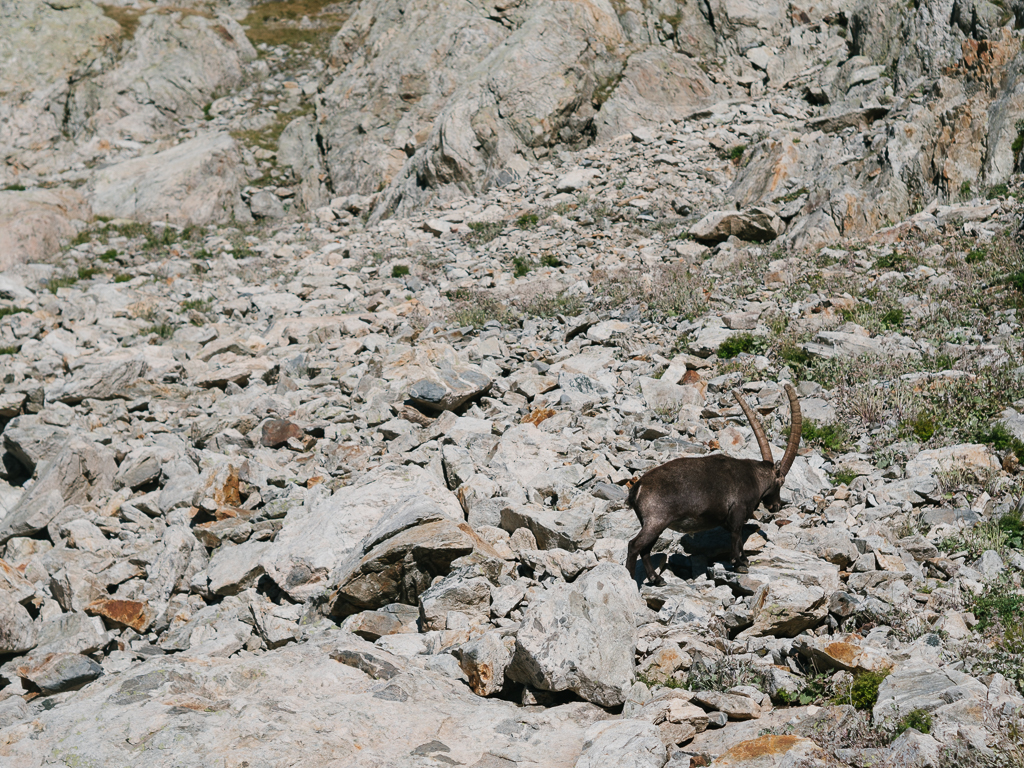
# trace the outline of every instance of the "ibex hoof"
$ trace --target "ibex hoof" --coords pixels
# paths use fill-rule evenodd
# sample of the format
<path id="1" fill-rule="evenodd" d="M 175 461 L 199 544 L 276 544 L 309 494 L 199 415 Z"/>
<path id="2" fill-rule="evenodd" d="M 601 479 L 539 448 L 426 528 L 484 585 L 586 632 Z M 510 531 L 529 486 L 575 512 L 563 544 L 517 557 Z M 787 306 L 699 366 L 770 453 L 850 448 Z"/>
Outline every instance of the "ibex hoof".
<path id="1" fill-rule="evenodd" d="M 668 584 L 662 576 L 658 575 L 655 579 L 649 581 L 651 585 L 657 587 L 662 587 Z"/>
<path id="2" fill-rule="evenodd" d="M 734 569 L 736 573 L 745 574 L 749 573 L 749 567 L 745 564 L 737 564 Z"/>

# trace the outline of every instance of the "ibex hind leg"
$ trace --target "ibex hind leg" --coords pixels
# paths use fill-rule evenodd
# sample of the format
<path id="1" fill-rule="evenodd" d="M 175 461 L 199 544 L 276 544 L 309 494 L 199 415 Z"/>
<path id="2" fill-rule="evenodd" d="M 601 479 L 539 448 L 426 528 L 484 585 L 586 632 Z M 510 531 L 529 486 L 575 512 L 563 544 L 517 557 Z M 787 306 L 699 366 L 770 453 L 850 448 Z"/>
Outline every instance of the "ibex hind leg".
<path id="1" fill-rule="evenodd" d="M 651 549 L 661 533 L 661 529 L 643 527 L 634 539 L 630 541 L 627 554 L 626 566 L 630 573 L 631 577 L 636 578 L 635 571 L 637 556 L 641 557 L 646 573 L 647 579 L 653 584 L 659 586 L 664 585 L 664 579 L 656 573 L 650 558 Z"/>

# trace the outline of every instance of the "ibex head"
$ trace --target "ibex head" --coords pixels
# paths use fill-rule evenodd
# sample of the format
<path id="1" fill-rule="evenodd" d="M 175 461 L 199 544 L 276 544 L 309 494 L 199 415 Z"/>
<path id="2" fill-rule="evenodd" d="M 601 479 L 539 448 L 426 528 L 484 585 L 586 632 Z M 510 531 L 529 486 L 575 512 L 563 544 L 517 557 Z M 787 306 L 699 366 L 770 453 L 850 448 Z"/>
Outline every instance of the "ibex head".
<path id="1" fill-rule="evenodd" d="M 781 507 L 780 491 L 796 456 L 801 437 L 802 425 L 802 416 L 796 392 L 790 384 L 784 384 L 791 408 L 791 427 L 787 447 L 782 459 L 774 465 L 774 479 L 762 497 L 762 502 L 766 508 L 774 514 L 778 512 Z M 733 389 L 733 393 L 750 424 L 759 445 L 763 461 L 771 463 L 774 461 L 770 446 L 760 421 L 738 390 Z"/>

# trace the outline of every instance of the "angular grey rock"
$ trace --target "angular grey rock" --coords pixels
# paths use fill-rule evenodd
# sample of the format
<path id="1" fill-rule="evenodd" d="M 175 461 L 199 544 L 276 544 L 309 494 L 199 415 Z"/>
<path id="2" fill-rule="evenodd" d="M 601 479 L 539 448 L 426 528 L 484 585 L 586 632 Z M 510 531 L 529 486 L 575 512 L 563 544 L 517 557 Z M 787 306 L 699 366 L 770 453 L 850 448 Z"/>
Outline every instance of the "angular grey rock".
<path id="1" fill-rule="evenodd" d="M 327 497 L 316 489 L 307 493 L 305 504 L 291 508 L 276 539 L 267 550 L 263 563 L 267 573 L 293 600 L 302 600 L 324 589 L 333 570 L 342 568 L 351 555 L 357 561 L 374 546 L 366 537 L 375 541 L 395 535 L 416 520 L 442 514 L 449 520 L 463 520 L 463 512 L 456 497 L 428 471 L 416 465 L 395 466 L 388 465 L 367 473 L 360 481 Z M 378 605 L 363 605 L 358 609 L 373 608 L 396 600 L 388 598 Z M 309 541 L 317 541 L 317 547 L 310 547 Z"/>
<path id="2" fill-rule="evenodd" d="M 481 371 L 472 369 L 437 368 L 431 378 L 418 380 L 410 387 L 408 395 L 411 400 L 421 406 L 440 411 L 454 410 L 469 400 L 486 392 L 491 388 L 492 380 Z"/>
<path id="3" fill-rule="evenodd" d="M 31 649 L 36 645 L 37 633 L 37 628 L 26 608 L 22 605 L 7 591 L 0 590 L 0 653 L 7 654 L 22 653 Z"/>
<path id="4" fill-rule="evenodd" d="M 783 229 L 782 221 L 772 209 L 756 207 L 739 212 L 727 211 L 717 211 L 710 213 L 690 228 L 689 233 L 695 239 L 702 242 L 716 243 L 724 241 L 733 236 L 746 241 L 762 242 L 776 239 L 781 233 Z"/>
<path id="5" fill-rule="evenodd" d="M 252 195 L 249 204 L 251 212 L 254 218 L 259 219 L 282 219 L 285 215 L 284 207 L 280 199 L 274 194 L 265 190 L 260 190 Z"/>
<path id="6" fill-rule="evenodd" d="M 260 541 L 250 541 L 234 546 L 222 546 L 211 557 L 207 570 L 210 592 L 219 595 L 234 595 L 255 584 L 266 571 L 261 562 L 271 543 Z"/>
<path id="7" fill-rule="evenodd" d="M 418 596 L 422 626 L 427 630 L 436 630 L 445 629 L 447 616 L 450 611 L 479 615 L 484 618 L 488 616 L 491 597 L 491 584 L 485 577 L 473 576 L 460 569 L 451 573 L 432 585 Z"/>
<path id="8" fill-rule="evenodd" d="M 501 510 L 501 527 L 511 534 L 521 528 L 526 528 L 533 533 L 539 549 L 551 549 L 558 548 L 570 551 L 591 548 L 595 541 L 592 516 L 582 509 L 577 507 L 566 510 L 558 510 L 532 505 L 525 506 L 509 505 Z"/>
<path id="9" fill-rule="evenodd" d="M 42 423 L 38 416 L 19 416 L 9 422 L 3 433 L 4 448 L 25 467 L 29 473 L 34 474 L 38 465 L 59 453 L 68 439 L 68 430 L 64 428 Z"/>
<path id="10" fill-rule="evenodd" d="M 54 693 L 79 687 L 103 674 L 103 668 L 89 657 L 72 653 L 57 653 L 30 657 L 15 664 L 15 670 L 18 676 L 30 681 L 45 693 Z"/>
<path id="11" fill-rule="evenodd" d="M 873 716 L 877 722 L 897 723 L 901 718 L 915 709 L 933 710 L 949 702 L 946 694 L 956 688 L 956 699 L 973 696 L 983 700 L 987 698 L 987 689 L 981 682 L 962 672 L 950 669 L 924 665 L 899 667 L 884 679 L 879 687 L 878 698 L 873 710 Z"/>
<path id="12" fill-rule="evenodd" d="M 466 675 L 471 689 L 479 696 L 487 696 L 500 691 L 504 685 L 505 671 L 511 661 L 514 641 L 511 637 L 503 638 L 498 632 L 488 631 L 478 638 L 462 645 L 458 650 L 458 657 L 461 668 Z"/>
<path id="13" fill-rule="evenodd" d="M 331 581 L 338 586 L 330 595 L 328 602 L 333 615 L 342 618 L 367 609 L 375 609 L 393 602 L 416 603 L 420 594 L 426 592 L 434 578 L 447 575 L 456 561 L 468 565 L 479 565 L 483 569 L 496 568 L 495 579 L 505 563 L 496 552 L 466 524 L 443 520 L 408 529 L 382 542 L 359 559 L 357 552 L 339 567 Z"/>
<path id="14" fill-rule="evenodd" d="M 748 697 L 712 691 L 697 691 L 690 700 L 708 710 L 723 712 L 732 720 L 747 720 L 761 718 L 761 707 Z"/>
<path id="15" fill-rule="evenodd" d="M 110 636 L 99 616 L 90 616 L 81 611 L 61 614 L 41 622 L 36 641 L 35 656 L 50 653 L 67 653 L 90 654 L 102 649 L 110 641 Z"/>
<path id="16" fill-rule="evenodd" d="M 575 768 L 604 768 L 611 765 L 627 768 L 662 768 L 666 762 L 665 748 L 657 727 L 646 721 L 628 720 L 597 722 L 587 730 L 582 753 L 575 764 Z"/>
<path id="17" fill-rule="evenodd" d="M 540 689 L 553 691 L 572 690 L 586 700 L 605 706 L 618 706 L 624 702 L 634 676 L 634 659 L 637 635 L 636 616 L 643 608 L 631 579 L 621 566 L 604 563 L 586 573 L 573 584 L 555 583 L 541 603 L 531 605 L 524 615 L 516 640 L 515 655 L 505 676 Z"/>
<path id="18" fill-rule="evenodd" d="M 107 400 L 116 397 L 124 397 L 129 387 L 139 379 L 144 377 L 148 369 L 147 363 L 141 358 L 125 360 L 98 361 L 81 367 L 61 384 L 47 390 L 47 400 L 76 404 L 86 399 Z"/>
<path id="19" fill-rule="evenodd" d="M 31 535 L 45 528 L 56 515 L 68 505 L 78 505 L 97 500 L 112 489 L 112 483 L 117 467 L 110 449 L 75 437 L 49 462 L 38 480 L 5 517 L 0 525 L 0 545 L 15 536 Z"/>
<path id="20" fill-rule="evenodd" d="M 242 222 L 251 219 L 238 194 L 245 179 L 238 146 L 228 133 L 208 133 L 188 140 L 165 150 L 109 166 L 100 170 L 89 184 L 89 196 L 95 215 L 151 221 L 167 221 L 180 226 L 230 221 L 233 216 Z"/>

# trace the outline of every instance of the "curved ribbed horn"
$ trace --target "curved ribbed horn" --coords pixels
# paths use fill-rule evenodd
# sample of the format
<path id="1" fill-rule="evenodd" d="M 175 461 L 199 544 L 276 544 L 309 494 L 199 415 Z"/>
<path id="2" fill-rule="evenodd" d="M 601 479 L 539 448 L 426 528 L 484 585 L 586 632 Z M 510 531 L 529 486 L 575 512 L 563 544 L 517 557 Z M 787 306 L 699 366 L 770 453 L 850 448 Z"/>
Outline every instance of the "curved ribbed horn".
<path id="1" fill-rule="evenodd" d="M 769 462 L 773 462 L 773 457 L 768 440 L 760 423 L 752 409 L 749 406 L 738 390 L 734 389 L 733 393 L 736 399 L 748 420 L 757 440 L 763 460 Z"/>
<path id="2" fill-rule="evenodd" d="M 797 395 L 794 389 L 789 383 L 784 386 L 791 406 L 791 426 L 789 440 L 785 453 L 780 463 L 778 470 L 779 477 L 784 479 L 791 467 L 796 456 L 801 437 L 802 427 L 802 416 Z"/>

